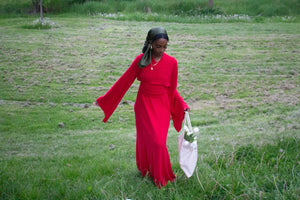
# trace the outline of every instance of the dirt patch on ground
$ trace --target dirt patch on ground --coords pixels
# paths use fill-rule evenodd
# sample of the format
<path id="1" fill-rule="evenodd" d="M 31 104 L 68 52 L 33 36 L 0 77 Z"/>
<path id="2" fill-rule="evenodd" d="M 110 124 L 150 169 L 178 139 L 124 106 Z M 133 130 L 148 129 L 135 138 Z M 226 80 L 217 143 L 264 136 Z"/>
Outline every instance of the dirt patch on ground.
<path id="1" fill-rule="evenodd" d="M 80 108 L 88 108 L 92 106 L 92 104 L 90 103 L 60 103 L 46 102 L 48 103 L 42 102 L 24 101 L 16 101 L 4 100 L 0 100 L 0 106 L 11 105 L 18 105 L 22 107 L 42 106 L 44 106 L 55 107 L 60 105 L 63 106 L 68 106 Z"/>
<path id="2" fill-rule="evenodd" d="M 259 101 L 255 98 L 235 99 L 231 99 L 226 96 L 223 95 L 217 96 L 215 100 L 208 101 L 206 100 L 201 100 L 189 101 L 187 102 L 191 109 L 193 110 L 214 109 L 221 109 L 230 110 L 236 108 L 238 108 L 243 106 L 250 107 L 248 106 L 255 107 L 266 104 L 273 105 L 271 104 L 279 103 L 291 106 L 299 105 L 299 101 L 300 99 L 299 95 L 290 95 L 286 94 L 282 91 L 280 92 L 262 97 Z"/>

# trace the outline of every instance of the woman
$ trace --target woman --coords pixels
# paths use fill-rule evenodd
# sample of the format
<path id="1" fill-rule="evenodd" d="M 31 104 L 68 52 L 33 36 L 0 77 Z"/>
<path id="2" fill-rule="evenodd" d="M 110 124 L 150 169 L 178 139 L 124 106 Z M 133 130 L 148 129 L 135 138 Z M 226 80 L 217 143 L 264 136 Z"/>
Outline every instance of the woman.
<path id="1" fill-rule="evenodd" d="M 94 104 L 100 106 L 105 115 L 103 122 L 106 122 L 114 111 L 125 94 L 136 78 L 141 82 L 134 106 L 137 136 L 136 143 L 136 161 L 137 167 L 143 176 L 150 175 L 157 187 L 165 186 L 169 181 L 173 182 L 175 178 L 172 169 L 166 144 L 168 131 L 170 122 L 171 115 L 175 129 L 179 132 L 181 128 L 184 115 L 184 110 L 189 110 L 187 105 L 180 96 L 176 89 L 177 85 L 178 68 L 176 59 L 164 53 L 167 47 L 169 38 L 164 28 L 158 27 L 149 30 L 143 49 L 143 53 L 136 57 L 128 69 L 117 81 L 106 94 L 98 98 Z"/>

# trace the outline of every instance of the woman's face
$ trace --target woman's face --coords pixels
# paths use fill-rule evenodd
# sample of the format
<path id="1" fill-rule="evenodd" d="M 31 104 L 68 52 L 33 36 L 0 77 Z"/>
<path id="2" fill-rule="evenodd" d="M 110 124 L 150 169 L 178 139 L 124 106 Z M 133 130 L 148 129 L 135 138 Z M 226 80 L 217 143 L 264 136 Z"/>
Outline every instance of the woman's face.
<path id="1" fill-rule="evenodd" d="M 161 39 L 158 39 L 153 42 L 152 43 L 152 51 L 153 55 L 155 58 L 160 57 L 161 57 L 167 48 L 167 46 L 168 40 L 163 38 L 159 38 Z"/>

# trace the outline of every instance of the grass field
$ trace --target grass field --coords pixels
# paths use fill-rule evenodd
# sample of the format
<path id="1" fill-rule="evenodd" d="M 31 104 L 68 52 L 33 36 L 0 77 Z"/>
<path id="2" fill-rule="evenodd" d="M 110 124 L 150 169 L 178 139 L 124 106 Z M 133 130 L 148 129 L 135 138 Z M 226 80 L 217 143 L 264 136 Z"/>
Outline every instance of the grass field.
<path id="1" fill-rule="evenodd" d="M 271 23 L 189 24 L 127 21 L 118 21 L 95 17 L 53 17 L 49 20 L 55 23 L 54 28 L 43 30 L 25 28 L 36 18 L 14 18 L 0 19 L 0 68 L 1 72 L 0 87 L 0 199 L 300 199 L 300 169 L 299 150 L 300 108 L 299 104 L 300 92 L 300 23 Z M 170 41 L 167 53 L 175 57 L 179 64 L 178 90 L 191 108 L 192 125 L 199 128 L 198 141 L 199 158 L 196 172 L 189 180 L 185 177 L 178 164 L 177 140 L 178 134 L 171 125 L 168 138 L 168 147 L 174 172 L 177 176 L 176 182 L 158 190 L 150 179 L 141 177 L 136 168 L 135 161 L 135 130 L 133 106 L 139 82 L 134 83 L 115 112 L 106 124 L 102 123 L 103 113 L 91 104 L 98 96 L 103 95 L 128 67 L 132 61 L 140 52 L 148 30 L 155 26 L 164 26 L 168 31 Z"/>

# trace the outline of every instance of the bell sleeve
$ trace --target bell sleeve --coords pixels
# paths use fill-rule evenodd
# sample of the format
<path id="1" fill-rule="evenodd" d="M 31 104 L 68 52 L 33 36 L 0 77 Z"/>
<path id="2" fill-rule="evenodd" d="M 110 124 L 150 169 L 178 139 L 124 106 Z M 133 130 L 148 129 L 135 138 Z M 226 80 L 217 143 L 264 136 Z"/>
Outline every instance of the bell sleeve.
<path id="1" fill-rule="evenodd" d="M 177 60 L 173 71 L 171 79 L 171 85 L 169 93 L 170 102 L 171 110 L 171 114 L 174 127 L 178 133 L 180 131 L 182 127 L 182 123 L 184 118 L 184 110 L 189 108 L 188 106 L 180 95 L 177 90 L 177 89 L 178 69 Z"/>
<path id="2" fill-rule="evenodd" d="M 136 78 L 137 76 L 137 72 L 139 57 L 137 57 L 126 71 L 115 83 L 106 93 L 105 95 L 101 96 L 96 100 L 99 106 L 103 111 L 105 115 L 103 122 L 107 122 L 107 121 L 113 113 L 122 99 L 125 94 L 128 90 Z"/>

